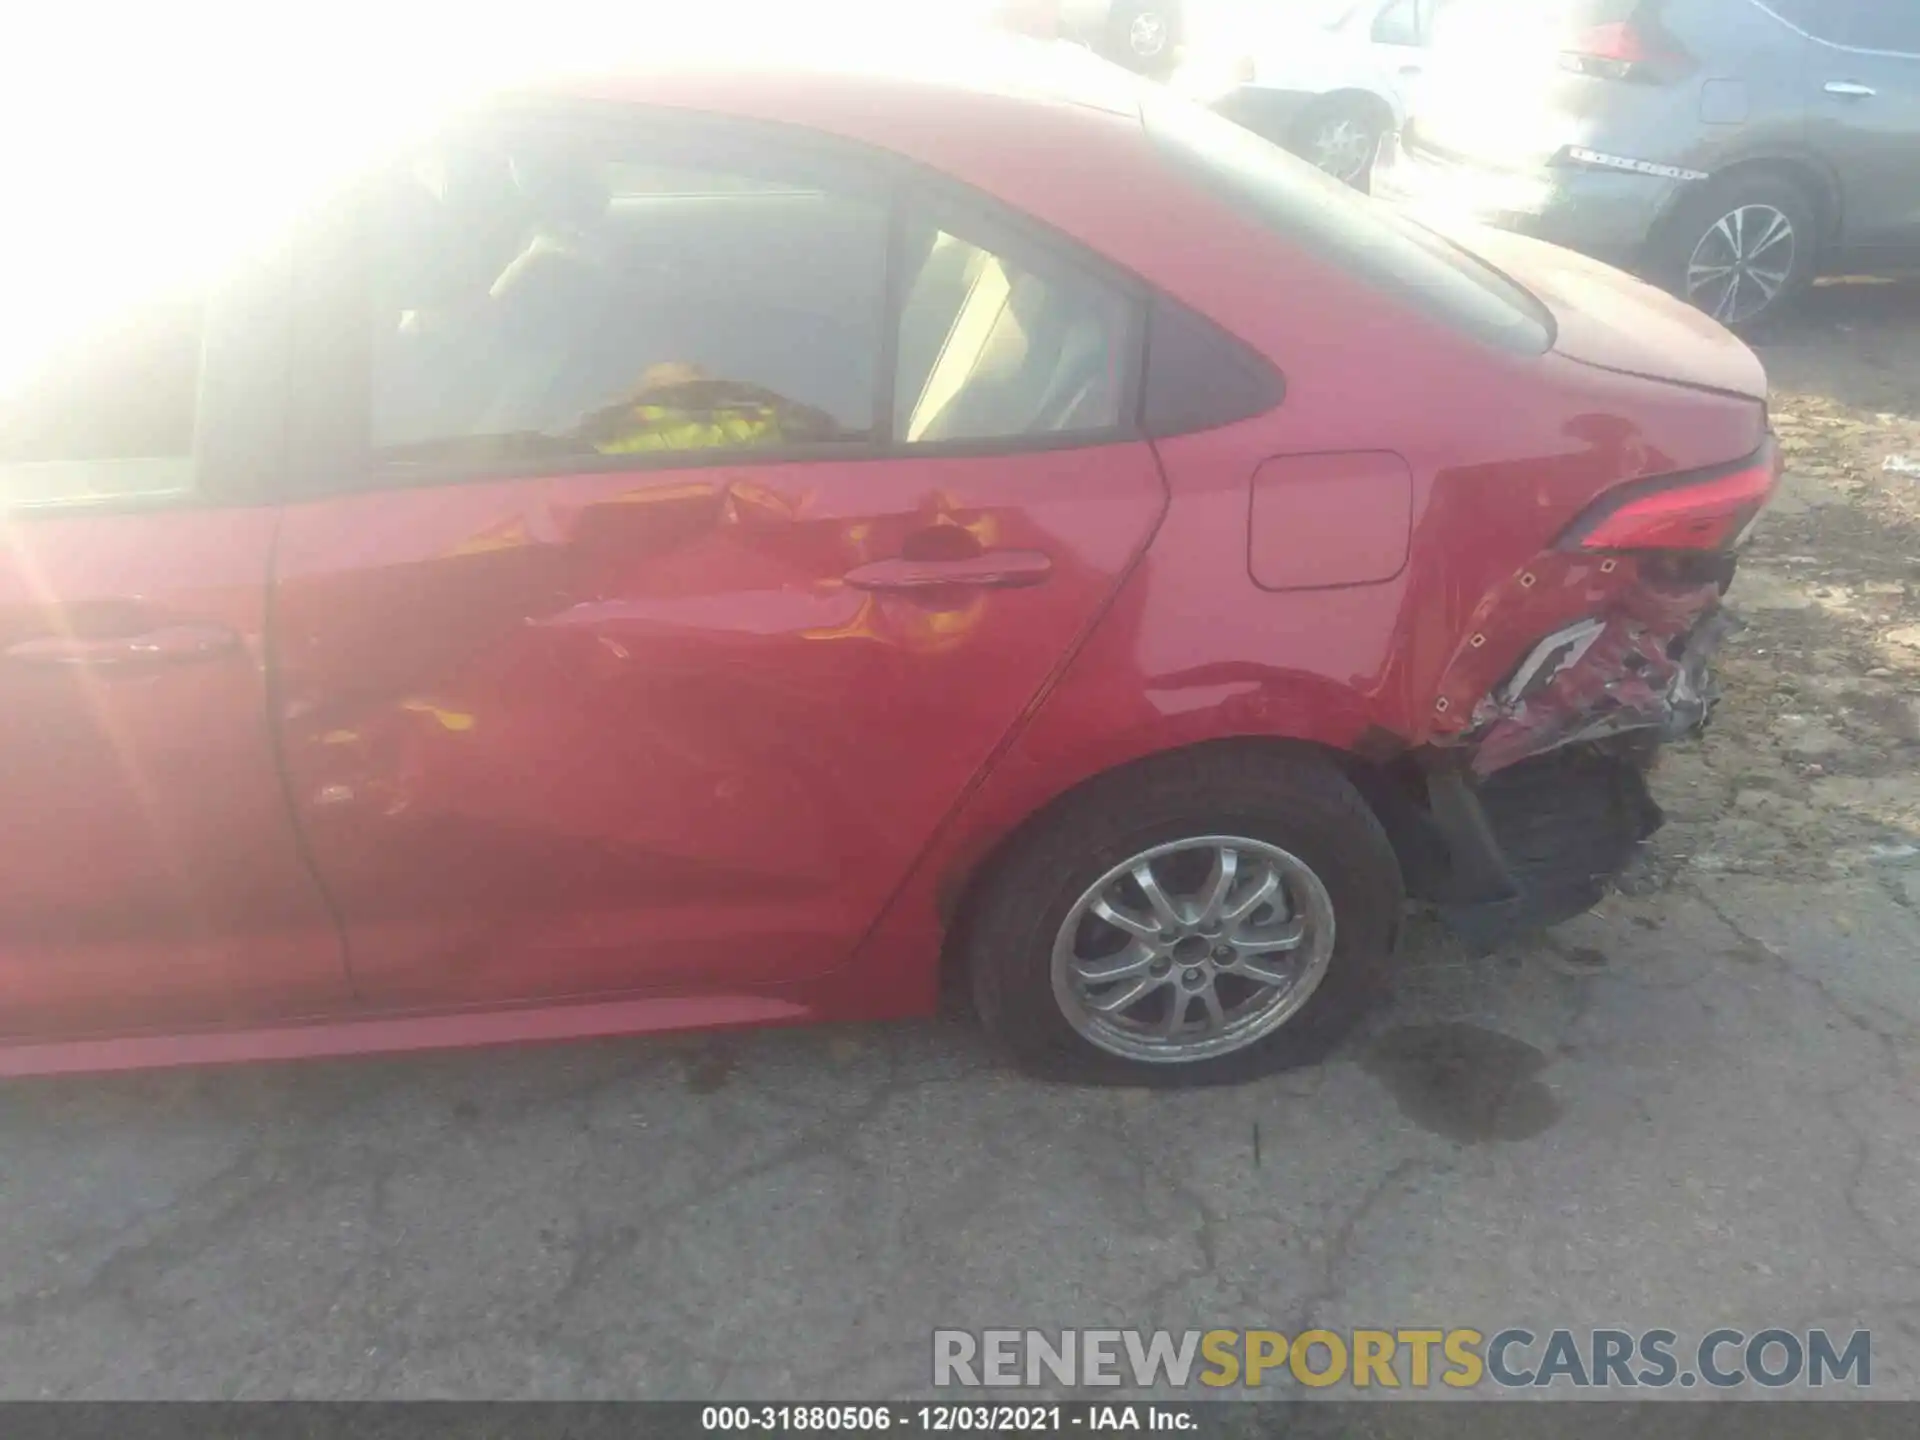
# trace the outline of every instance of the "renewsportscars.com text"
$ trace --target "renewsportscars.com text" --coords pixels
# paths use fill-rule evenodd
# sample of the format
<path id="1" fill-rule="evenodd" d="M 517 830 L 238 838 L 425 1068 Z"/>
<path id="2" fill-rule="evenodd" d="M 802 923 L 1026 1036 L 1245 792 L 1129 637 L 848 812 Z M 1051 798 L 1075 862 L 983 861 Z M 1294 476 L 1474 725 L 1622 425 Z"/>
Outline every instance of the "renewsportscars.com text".
<path id="1" fill-rule="evenodd" d="M 1671 1330 L 1505 1328 L 1489 1333 L 1463 1327 L 1304 1331 L 1292 1336 L 1273 1330 L 1146 1331 L 1125 1329 L 934 1331 L 933 1384 L 939 1387 L 1019 1388 L 1039 1386 L 1220 1389 L 1291 1385 L 1369 1389 L 1565 1388 L 1623 1390 L 1707 1387 L 1711 1389 L 1845 1386 L 1863 1390 L 1871 1385 L 1872 1336 L 1867 1330 L 1716 1329 L 1690 1341 Z"/>

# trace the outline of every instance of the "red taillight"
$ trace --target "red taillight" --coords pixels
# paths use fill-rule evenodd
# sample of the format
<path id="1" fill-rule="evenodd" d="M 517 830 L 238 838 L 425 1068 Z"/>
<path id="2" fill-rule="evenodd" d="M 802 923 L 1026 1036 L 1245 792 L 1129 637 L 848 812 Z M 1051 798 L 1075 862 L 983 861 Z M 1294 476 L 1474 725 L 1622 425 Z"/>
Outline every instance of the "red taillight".
<path id="1" fill-rule="evenodd" d="M 1661 43 L 1643 26 L 1631 21 L 1620 21 L 1593 27 L 1574 36 L 1562 48 L 1562 59 L 1567 68 L 1605 78 L 1622 79 L 1656 79 L 1668 72 L 1684 67 L 1684 58 L 1675 47 Z"/>
<path id="2" fill-rule="evenodd" d="M 1567 46 L 1568 52 L 1585 57 L 1612 60 L 1629 63 L 1645 61 L 1655 57 L 1638 28 L 1630 22 L 1622 21 L 1597 26 L 1583 33 Z"/>
<path id="3" fill-rule="evenodd" d="M 1603 501 L 1574 525 L 1563 539 L 1561 547 L 1592 551 L 1721 551 L 1735 546 L 1764 506 L 1777 481 L 1780 467 L 1776 448 L 1770 443 L 1761 453 L 1734 469 L 1637 485 Z"/>

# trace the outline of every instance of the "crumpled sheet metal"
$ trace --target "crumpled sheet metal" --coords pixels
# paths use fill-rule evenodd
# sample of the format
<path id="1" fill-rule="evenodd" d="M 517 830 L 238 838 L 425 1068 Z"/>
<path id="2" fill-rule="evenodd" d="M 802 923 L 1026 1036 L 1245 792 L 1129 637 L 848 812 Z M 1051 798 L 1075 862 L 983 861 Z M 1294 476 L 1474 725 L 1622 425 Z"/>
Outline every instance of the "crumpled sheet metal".
<path id="1" fill-rule="evenodd" d="M 1710 664 L 1721 645 L 1742 623 L 1719 603 L 1718 586 L 1674 588 L 1638 589 L 1620 611 L 1567 628 L 1540 643 L 1507 683 L 1481 700 L 1463 740 L 1473 747 L 1471 770 L 1482 776 L 1568 745 L 1652 730 L 1663 740 L 1677 739 L 1702 727 L 1719 695 Z"/>

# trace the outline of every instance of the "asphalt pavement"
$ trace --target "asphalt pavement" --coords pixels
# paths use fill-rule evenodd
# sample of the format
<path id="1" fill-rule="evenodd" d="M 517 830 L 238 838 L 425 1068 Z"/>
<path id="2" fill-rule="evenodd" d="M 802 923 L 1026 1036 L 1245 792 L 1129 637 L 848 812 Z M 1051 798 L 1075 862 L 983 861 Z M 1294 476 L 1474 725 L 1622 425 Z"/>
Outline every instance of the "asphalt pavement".
<path id="1" fill-rule="evenodd" d="M 1530 1326 L 1872 1328 L 1874 1394 L 1920 1397 L 1914 1325 L 1920 1318 L 1920 1049 L 1920 915 L 1894 885 L 1702 875 L 1639 899 L 1620 896 L 1541 943 L 1476 959 L 1416 925 L 1397 999 L 1331 1064 L 1242 1088 L 1170 1094 L 1041 1086 L 1001 1068 L 965 1017 L 909 1025 L 674 1039 L 8 1084 L 0 1090 L 0 1397 L 909 1397 L 928 1392 L 934 1327 Z"/>

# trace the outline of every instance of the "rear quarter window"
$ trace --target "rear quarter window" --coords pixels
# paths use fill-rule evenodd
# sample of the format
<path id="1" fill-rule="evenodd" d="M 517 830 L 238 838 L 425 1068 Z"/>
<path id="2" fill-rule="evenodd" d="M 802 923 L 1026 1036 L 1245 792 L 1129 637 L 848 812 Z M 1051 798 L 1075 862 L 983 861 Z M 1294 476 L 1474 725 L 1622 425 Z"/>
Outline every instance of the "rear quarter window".
<path id="1" fill-rule="evenodd" d="M 1550 314 L 1536 298 L 1492 267 L 1385 204 L 1369 198 L 1223 118 L 1172 96 L 1153 96 L 1142 106 L 1148 133 L 1167 162 L 1270 231 L 1488 346 L 1519 355 L 1538 356 L 1551 348 L 1555 332 Z"/>
<path id="2" fill-rule="evenodd" d="M 1155 297 L 1149 321 L 1142 422 L 1147 435 L 1160 438 L 1209 429 L 1260 415 L 1282 403 L 1285 382 L 1265 361 L 1208 322 L 1166 298 Z"/>

